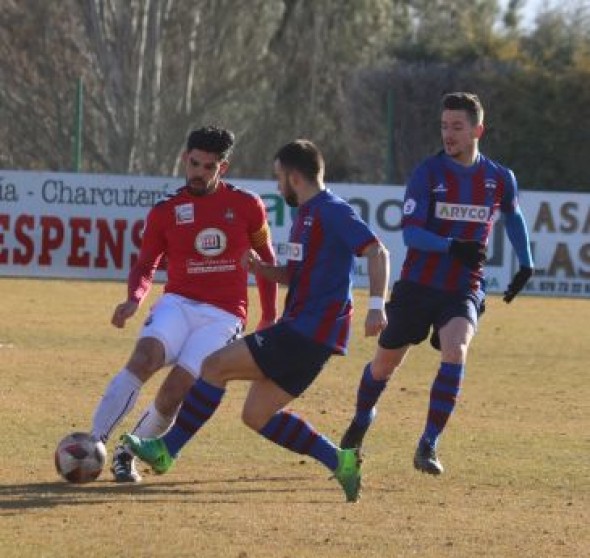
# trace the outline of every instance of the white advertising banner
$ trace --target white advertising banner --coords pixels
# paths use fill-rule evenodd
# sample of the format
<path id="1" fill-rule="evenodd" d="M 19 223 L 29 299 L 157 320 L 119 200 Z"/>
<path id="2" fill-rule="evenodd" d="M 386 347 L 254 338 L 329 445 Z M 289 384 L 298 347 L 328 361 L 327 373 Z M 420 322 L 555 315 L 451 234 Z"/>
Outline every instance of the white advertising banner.
<path id="1" fill-rule="evenodd" d="M 15 171 L 0 171 L 0 276 L 106 279 L 125 280 L 137 254 L 145 217 L 151 206 L 183 185 L 183 179 L 175 178 Z M 529 227 L 537 271 L 527 288 L 529 293 L 581 297 L 590 297 L 590 194 L 539 192 L 521 191 L 521 204 Z M 400 230 L 404 187 L 389 185 L 329 184 L 329 188 L 350 202 L 388 246 L 392 259 L 392 281 L 398 276 L 405 251 Z M 278 195 L 275 181 L 230 179 L 235 185 L 257 192 L 265 201 L 278 259 L 283 260 L 293 212 Z M 490 243 L 487 270 L 487 292 L 502 292 L 518 266 L 500 221 L 495 227 Z M 355 285 L 367 286 L 367 275 L 365 259 L 359 259 L 355 271 Z"/>

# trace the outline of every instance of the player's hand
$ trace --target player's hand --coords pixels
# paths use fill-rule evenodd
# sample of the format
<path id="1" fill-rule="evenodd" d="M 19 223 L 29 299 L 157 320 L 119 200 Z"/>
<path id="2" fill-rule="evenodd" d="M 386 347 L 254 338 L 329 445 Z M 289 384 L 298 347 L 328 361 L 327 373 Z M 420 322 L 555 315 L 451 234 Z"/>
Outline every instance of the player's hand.
<path id="1" fill-rule="evenodd" d="M 112 325 L 118 328 L 123 328 L 127 320 L 133 316 L 136 312 L 139 306 L 138 302 L 129 300 L 120 304 L 116 307 L 111 320 Z"/>
<path id="2" fill-rule="evenodd" d="M 244 253 L 241 258 L 240 263 L 243 268 L 252 273 L 256 273 L 257 265 L 260 263 L 261 259 L 257 252 L 254 249 L 250 249 Z"/>
<path id="3" fill-rule="evenodd" d="M 382 309 L 375 309 L 371 310 L 368 310 L 367 315 L 365 321 L 365 337 L 369 337 L 378 335 L 384 330 L 387 325 L 387 319 L 385 311 Z"/>
<path id="4" fill-rule="evenodd" d="M 521 266 L 518 272 L 515 274 L 504 293 L 503 299 L 505 303 L 510 303 L 523 288 L 533 274 L 533 268 Z"/>
<path id="5" fill-rule="evenodd" d="M 470 240 L 452 239 L 449 249 L 449 254 L 459 260 L 471 270 L 477 270 L 486 260 L 487 255 L 485 244 L 479 241 Z"/>

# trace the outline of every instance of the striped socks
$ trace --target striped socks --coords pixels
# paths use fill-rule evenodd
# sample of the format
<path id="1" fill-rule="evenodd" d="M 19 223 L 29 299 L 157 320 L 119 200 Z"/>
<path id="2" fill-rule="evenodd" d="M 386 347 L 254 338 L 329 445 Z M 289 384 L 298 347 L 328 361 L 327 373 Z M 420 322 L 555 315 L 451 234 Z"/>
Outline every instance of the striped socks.
<path id="1" fill-rule="evenodd" d="M 218 407 L 225 393 L 225 389 L 214 386 L 199 378 L 190 390 L 181 406 L 174 424 L 170 430 L 161 438 L 164 442 L 171 456 L 176 456 L 182 448 L 210 418 L 214 413 Z"/>
<path id="2" fill-rule="evenodd" d="M 308 423 L 291 411 L 283 410 L 277 412 L 259 432 L 263 436 L 269 440 L 285 448 L 294 452 L 311 456 L 322 463 L 331 470 L 335 471 L 338 465 L 337 447 L 328 439 L 319 433 Z"/>
<path id="3" fill-rule="evenodd" d="M 439 437 L 446 425 L 455 407 L 460 390 L 465 371 L 464 364 L 447 363 L 443 362 L 433 383 L 431 390 L 429 407 L 426 426 L 422 440 L 432 447 L 435 447 Z"/>
<path id="4" fill-rule="evenodd" d="M 356 413 L 353 421 L 359 426 L 364 427 L 368 426 L 373 420 L 376 415 L 375 406 L 380 396 L 387 384 L 387 380 L 375 380 L 372 375 L 371 370 L 371 363 L 368 363 L 365 368 L 358 388 L 356 406 Z"/>

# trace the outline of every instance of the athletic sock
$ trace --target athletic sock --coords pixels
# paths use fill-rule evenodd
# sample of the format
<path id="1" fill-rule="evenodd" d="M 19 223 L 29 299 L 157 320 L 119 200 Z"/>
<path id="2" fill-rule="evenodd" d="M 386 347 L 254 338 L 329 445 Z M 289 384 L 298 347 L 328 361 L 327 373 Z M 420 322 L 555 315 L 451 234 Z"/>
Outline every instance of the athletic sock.
<path id="1" fill-rule="evenodd" d="M 363 427 L 368 426 L 373 420 L 376 414 L 375 409 L 376 404 L 380 396 L 387 384 L 387 380 L 377 380 L 373 378 L 371 370 L 371 363 L 368 363 L 365 367 L 357 392 L 356 411 L 354 422 Z"/>
<path id="2" fill-rule="evenodd" d="M 225 389 L 214 386 L 199 378 L 190 390 L 181 406 L 173 426 L 162 438 L 171 456 L 176 456 L 182 448 L 210 418 L 214 413 L 218 407 L 225 393 Z"/>
<path id="3" fill-rule="evenodd" d="M 443 362 L 432 385 L 430 396 L 430 401 L 425 430 L 421 440 L 434 448 L 437 443 L 440 435 L 444 429 L 455 407 L 460 390 L 466 367 L 462 364 L 449 363 Z"/>
<path id="4" fill-rule="evenodd" d="M 337 447 L 328 439 L 316 431 L 311 425 L 296 414 L 290 411 L 283 410 L 277 412 L 261 430 L 257 431 L 265 438 L 287 449 L 297 453 L 311 456 L 322 463 L 331 470 L 335 471 L 338 465 Z"/>
<path id="5" fill-rule="evenodd" d="M 106 442 L 114 429 L 132 409 L 135 403 L 142 386 L 143 382 L 133 374 L 125 367 L 112 378 L 105 391 L 94 413 L 91 433 L 96 438 Z"/>

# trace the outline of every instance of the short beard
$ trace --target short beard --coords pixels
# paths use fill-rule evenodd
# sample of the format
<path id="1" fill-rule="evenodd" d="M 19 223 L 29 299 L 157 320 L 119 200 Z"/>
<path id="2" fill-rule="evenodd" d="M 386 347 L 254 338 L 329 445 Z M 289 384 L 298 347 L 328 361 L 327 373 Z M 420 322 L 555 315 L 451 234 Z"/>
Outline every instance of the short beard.
<path id="1" fill-rule="evenodd" d="M 286 190 L 284 197 L 286 204 L 290 207 L 294 208 L 299 206 L 297 196 L 292 187 L 288 178 L 287 177 L 287 182 L 285 190 Z"/>
<path id="2" fill-rule="evenodd" d="M 215 188 L 215 184 L 210 184 L 212 185 L 205 184 L 203 188 L 198 189 L 192 185 L 192 181 L 187 181 L 187 189 L 190 194 L 198 197 L 202 197 L 208 195 L 213 192 Z"/>
<path id="3" fill-rule="evenodd" d="M 288 206 L 294 208 L 298 207 L 298 203 L 297 198 L 295 194 L 291 193 L 291 194 L 285 196 L 285 201 Z"/>

